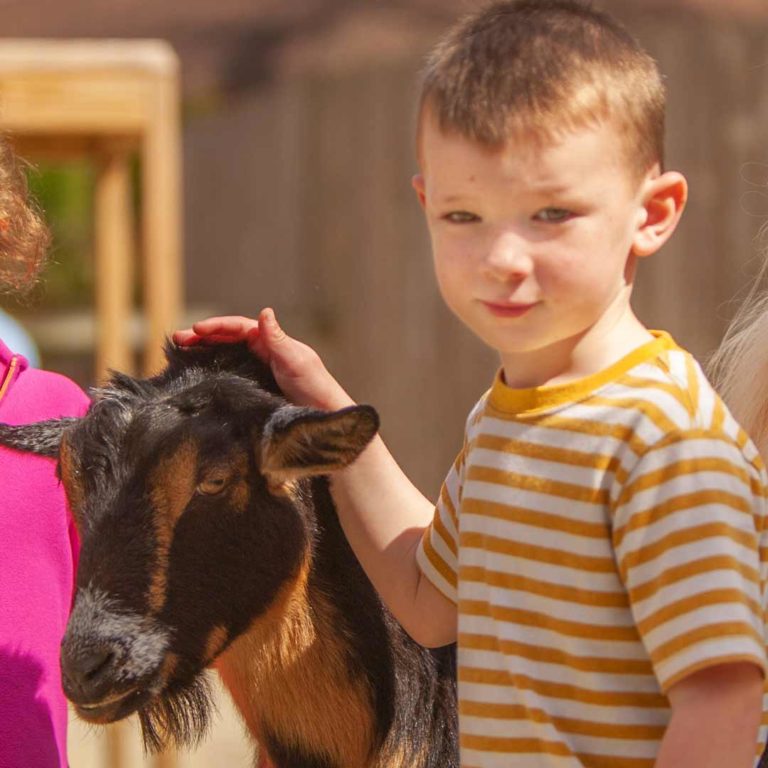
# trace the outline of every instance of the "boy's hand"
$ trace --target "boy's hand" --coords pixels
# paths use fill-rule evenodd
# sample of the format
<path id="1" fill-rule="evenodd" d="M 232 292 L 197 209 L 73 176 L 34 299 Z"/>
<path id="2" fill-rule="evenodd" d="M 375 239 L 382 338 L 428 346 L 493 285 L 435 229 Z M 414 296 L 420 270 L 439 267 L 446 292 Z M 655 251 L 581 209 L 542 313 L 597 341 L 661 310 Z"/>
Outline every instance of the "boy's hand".
<path id="1" fill-rule="evenodd" d="M 258 320 L 238 316 L 214 317 L 195 323 L 191 329 L 176 331 L 173 335 L 174 342 L 182 346 L 189 346 L 202 343 L 230 343 L 246 341 L 252 352 L 269 365 L 278 384 L 288 399 L 297 404 L 332 410 L 336 410 L 354 403 L 325 367 L 317 353 L 309 346 L 287 335 L 279 325 L 272 309 L 265 309 L 260 312 Z"/>

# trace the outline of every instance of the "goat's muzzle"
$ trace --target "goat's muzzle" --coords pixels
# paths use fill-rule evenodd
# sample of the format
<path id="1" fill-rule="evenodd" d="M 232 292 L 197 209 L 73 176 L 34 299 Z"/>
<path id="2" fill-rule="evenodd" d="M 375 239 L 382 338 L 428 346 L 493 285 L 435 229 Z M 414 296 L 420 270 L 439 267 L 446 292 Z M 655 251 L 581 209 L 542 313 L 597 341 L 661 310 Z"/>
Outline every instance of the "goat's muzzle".
<path id="1" fill-rule="evenodd" d="M 165 682 L 161 673 L 168 646 L 168 634 L 152 620 L 135 614 L 115 610 L 114 603 L 101 593 L 85 589 L 78 594 L 61 647 L 62 686 L 65 694 L 83 719 L 96 723 L 106 723 L 126 717 L 139 709 L 163 689 Z"/>
<path id="2" fill-rule="evenodd" d="M 118 720 L 132 713 L 153 695 L 151 680 L 137 681 L 125 678 L 122 672 L 122 652 L 118 646 L 98 639 L 86 644 L 80 639 L 77 643 L 63 644 L 61 655 L 62 683 L 65 695 L 75 706 L 79 715 L 90 722 L 105 723 Z"/>

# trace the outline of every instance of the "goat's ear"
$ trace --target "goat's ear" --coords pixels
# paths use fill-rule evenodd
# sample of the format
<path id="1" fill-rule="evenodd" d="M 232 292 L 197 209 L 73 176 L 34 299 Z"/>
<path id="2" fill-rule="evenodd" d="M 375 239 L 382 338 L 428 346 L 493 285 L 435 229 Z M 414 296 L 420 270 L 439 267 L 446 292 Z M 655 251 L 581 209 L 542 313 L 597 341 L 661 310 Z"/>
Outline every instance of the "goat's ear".
<path id="1" fill-rule="evenodd" d="M 348 465 L 355 460 L 375 435 L 379 426 L 379 416 L 371 406 L 350 406 L 336 412 L 325 412 L 311 409 L 285 406 L 275 411 L 265 425 L 261 446 L 261 471 L 267 478 L 273 490 L 277 490 L 297 479 L 308 476 L 329 474 Z"/>
<path id="2" fill-rule="evenodd" d="M 0 424 L 0 444 L 20 451 L 53 458 L 58 457 L 60 444 L 64 431 L 80 419 L 73 417 L 58 418 L 19 426 Z"/>

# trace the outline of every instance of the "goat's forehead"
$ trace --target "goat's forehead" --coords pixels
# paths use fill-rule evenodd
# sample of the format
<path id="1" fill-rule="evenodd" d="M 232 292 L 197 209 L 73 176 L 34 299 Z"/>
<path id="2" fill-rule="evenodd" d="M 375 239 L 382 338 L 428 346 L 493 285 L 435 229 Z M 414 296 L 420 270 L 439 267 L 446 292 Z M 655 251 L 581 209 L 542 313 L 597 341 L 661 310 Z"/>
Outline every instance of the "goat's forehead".
<path id="1" fill-rule="evenodd" d="M 187 401 L 177 402 L 175 398 L 171 400 L 145 402 L 115 412 L 108 409 L 94 409 L 71 429 L 65 441 L 67 449 L 82 456 L 105 452 L 115 455 L 131 454 L 125 458 L 147 457 L 151 454 L 172 452 L 183 442 L 216 443 L 232 439 L 237 435 L 249 434 L 281 404 L 272 397 L 262 403 L 264 414 L 263 419 L 241 418 L 236 409 L 209 402 L 195 409 Z M 208 409 L 204 406 L 216 406 Z"/>
<path id="2" fill-rule="evenodd" d="M 98 456 L 109 457 L 111 462 L 131 463 L 135 460 L 157 451 L 164 446 L 184 422 L 182 415 L 169 409 L 160 407 L 155 403 L 148 403 L 137 407 L 116 409 L 97 405 L 66 434 L 60 457 L 79 458 L 85 460 Z"/>
<path id="3" fill-rule="evenodd" d="M 111 389 L 97 390 L 97 395 L 88 413 L 71 432 L 71 447 L 78 453 L 103 451 L 106 443 L 115 451 L 129 446 L 133 450 L 146 451 L 158 447 L 181 430 L 190 429 L 201 435 L 217 428 L 222 432 L 228 424 L 243 423 L 244 402 L 248 401 L 247 420 L 252 428 L 257 428 L 260 422 L 265 422 L 273 412 L 285 404 L 284 400 L 262 389 L 252 381 L 226 374 L 214 374 L 206 378 L 172 382 L 165 390 L 156 389 L 142 395 Z"/>

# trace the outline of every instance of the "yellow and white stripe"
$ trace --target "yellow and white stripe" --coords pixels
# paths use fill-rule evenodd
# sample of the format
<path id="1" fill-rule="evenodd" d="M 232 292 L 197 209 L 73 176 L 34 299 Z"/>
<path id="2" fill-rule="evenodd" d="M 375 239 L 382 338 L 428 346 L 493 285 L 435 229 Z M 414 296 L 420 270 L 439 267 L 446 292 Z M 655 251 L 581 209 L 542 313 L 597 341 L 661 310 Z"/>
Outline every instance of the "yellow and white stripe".
<path id="1" fill-rule="evenodd" d="M 664 333 L 599 374 L 567 385 L 512 391 L 498 379 L 469 415 L 464 448 L 445 481 L 431 526 L 418 552 L 420 566 L 437 588 L 458 605 L 459 684 L 462 766 L 481 768 L 651 768 L 670 715 L 666 692 L 678 681 L 702 667 L 744 659 L 765 668 L 766 553 L 765 474 L 758 452 L 715 394 L 695 361 Z M 766 738 L 765 725 L 755 754 Z"/>

